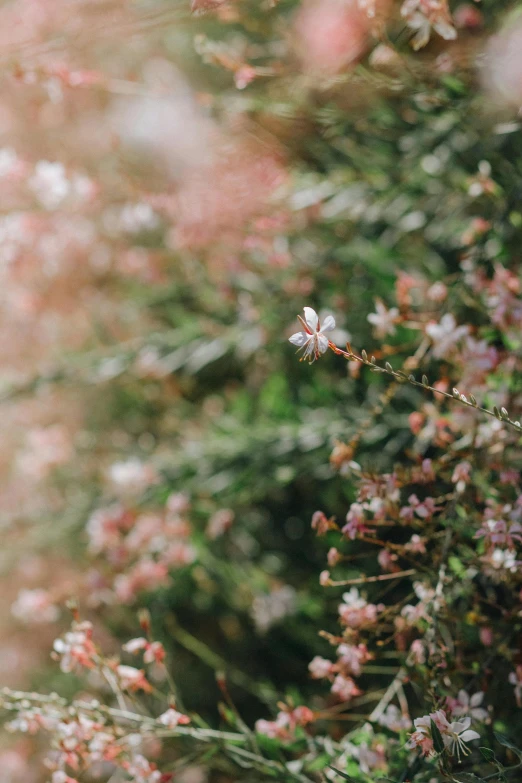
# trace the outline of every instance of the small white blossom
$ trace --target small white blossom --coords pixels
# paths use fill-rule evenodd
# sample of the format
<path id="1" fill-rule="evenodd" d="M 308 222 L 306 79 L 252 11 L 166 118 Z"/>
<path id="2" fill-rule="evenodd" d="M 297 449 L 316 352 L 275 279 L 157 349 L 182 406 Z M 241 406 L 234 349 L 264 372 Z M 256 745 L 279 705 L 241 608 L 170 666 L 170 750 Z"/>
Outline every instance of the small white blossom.
<path id="1" fill-rule="evenodd" d="M 59 609 L 54 604 L 51 597 L 48 592 L 42 589 L 22 589 L 18 594 L 17 598 L 11 607 L 11 612 L 14 617 L 24 623 L 33 624 L 53 623 L 59 618 Z"/>
<path id="2" fill-rule="evenodd" d="M 468 334 L 469 326 L 457 326 L 454 316 L 450 313 L 447 313 L 441 317 L 440 324 L 432 323 L 427 324 L 425 331 L 428 336 L 433 341 L 433 353 L 435 357 L 440 358 L 446 357 L 453 349 L 456 343 L 463 337 Z"/>
<path id="3" fill-rule="evenodd" d="M 335 321 L 333 316 L 329 315 L 325 318 L 322 327 L 317 314 L 311 307 L 304 307 L 304 319 L 298 316 L 298 318 L 303 327 L 303 331 L 295 333 L 289 338 L 289 341 L 303 351 L 302 359 L 312 362 L 327 351 L 328 347 L 329 341 L 324 332 L 332 331 L 335 327 Z"/>
<path id="4" fill-rule="evenodd" d="M 405 0 L 401 9 L 401 14 L 410 29 L 416 32 L 412 40 L 412 45 L 415 50 L 422 48 L 428 43 L 432 28 L 445 40 L 452 40 L 456 38 L 457 34 L 452 22 L 448 9 L 447 0 Z"/>
<path id="5" fill-rule="evenodd" d="M 376 312 L 368 315 L 367 320 L 374 326 L 376 337 L 381 338 L 395 334 L 396 330 L 395 324 L 399 315 L 399 310 L 395 307 L 388 309 L 381 300 L 377 299 L 375 303 L 376 308 Z"/>
<path id="6" fill-rule="evenodd" d="M 470 752 L 465 743 L 480 738 L 479 732 L 469 729 L 471 722 L 471 717 L 467 717 L 459 721 L 455 721 L 448 725 L 442 733 L 442 736 L 444 744 L 451 754 L 456 756 L 459 761 L 461 754 L 466 755 Z"/>
<path id="7" fill-rule="evenodd" d="M 190 718 L 182 713 L 179 712 L 173 708 L 169 708 L 168 710 L 158 717 L 157 721 L 168 728 L 173 729 L 180 725 L 188 724 L 190 722 Z"/>
<path id="8" fill-rule="evenodd" d="M 455 716 L 469 715 L 470 717 L 479 721 L 487 720 L 488 714 L 487 710 L 480 706 L 482 704 L 484 696 L 484 692 L 482 691 L 477 692 L 471 696 L 464 690 L 460 690 L 458 694 L 457 703 L 452 709 L 452 714 Z"/>

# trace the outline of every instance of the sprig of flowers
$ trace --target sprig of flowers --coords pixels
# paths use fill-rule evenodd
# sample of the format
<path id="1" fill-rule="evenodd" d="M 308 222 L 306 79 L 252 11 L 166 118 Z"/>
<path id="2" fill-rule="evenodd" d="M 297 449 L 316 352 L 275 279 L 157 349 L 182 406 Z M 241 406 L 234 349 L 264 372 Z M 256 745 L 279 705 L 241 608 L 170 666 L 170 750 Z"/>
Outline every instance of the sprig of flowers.
<path id="1" fill-rule="evenodd" d="M 465 394 L 454 387 L 451 394 L 429 384 L 428 377 L 424 374 L 419 382 L 412 373 L 407 373 L 401 370 L 394 370 L 390 363 L 386 362 L 384 366 L 378 365 L 375 356 L 369 356 L 363 348 L 360 355 L 354 352 L 349 342 L 346 346 L 346 351 L 340 348 L 327 338 L 324 332 L 330 331 L 335 328 L 335 319 L 329 314 L 321 327 L 317 313 L 311 307 L 304 307 L 305 317 L 297 316 L 303 327 L 303 331 L 293 334 L 289 339 L 291 343 L 298 346 L 303 352 L 301 359 L 312 363 L 329 349 L 334 353 L 347 359 L 369 367 L 371 371 L 387 374 L 399 383 L 408 383 L 413 386 L 425 389 L 448 399 L 453 400 L 469 408 L 475 409 L 504 423 L 522 433 L 522 425 L 520 421 L 512 419 L 506 408 L 494 406 L 492 410 L 479 405 L 473 393 Z"/>

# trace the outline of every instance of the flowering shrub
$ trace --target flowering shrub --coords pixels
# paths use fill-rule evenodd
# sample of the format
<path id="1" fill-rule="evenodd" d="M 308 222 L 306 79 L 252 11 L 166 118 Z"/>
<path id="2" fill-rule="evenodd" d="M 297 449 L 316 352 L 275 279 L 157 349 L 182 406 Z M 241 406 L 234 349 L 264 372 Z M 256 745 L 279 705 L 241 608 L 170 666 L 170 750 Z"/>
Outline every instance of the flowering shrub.
<path id="1" fill-rule="evenodd" d="M 0 220 L 2 467 L 6 479 L 0 507 L 4 535 L 2 704 L 9 733 L 0 750 L 0 767 L 10 783 L 85 783 L 92 779 L 150 783 L 249 780 L 423 783 L 518 779 L 522 662 L 520 646 L 522 535 L 521 437 L 520 128 L 520 18 L 506 3 L 372 0 L 193 0 L 137 2 L 11 0 L 0 8 L 5 87 L 0 104 L 2 209 Z M 305 304 L 299 330 L 292 335 L 289 321 Z M 135 635 L 137 605 L 148 609 Z M 72 598 L 73 625 L 62 629 Z M 287 338 L 305 362 L 294 362 Z"/>

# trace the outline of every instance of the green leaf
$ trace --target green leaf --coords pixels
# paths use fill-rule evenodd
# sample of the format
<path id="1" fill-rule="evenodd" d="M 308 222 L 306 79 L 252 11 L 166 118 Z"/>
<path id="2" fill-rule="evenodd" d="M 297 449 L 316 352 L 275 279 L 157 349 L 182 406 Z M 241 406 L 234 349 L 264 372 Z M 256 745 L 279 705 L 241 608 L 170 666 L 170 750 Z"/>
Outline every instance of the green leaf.
<path id="1" fill-rule="evenodd" d="M 495 731 L 494 735 L 498 742 L 503 746 L 511 750 L 522 760 L 522 751 L 516 746 L 513 743 L 506 735 L 500 732 Z"/>
<path id="2" fill-rule="evenodd" d="M 448 563 L 452 571 L 458 576 L 463 576 L 466 570 L 462 562 L 458 557 L 454 556 L 450 556 L 448 559 Z"/>
<path id="3" fill-rule="evenodd" d="M 479 747 L 479 750 L 485 760 L 489 762 L 495 762 L 495 755 L 494 751 L 489 748 L 485 747 Z"/>
<path id="4" fill-rule="evenodd" d="M 431 732 L 435 751 L 439 754 L 443 752 L 445 748 L 441 733 L 433 720 L 431 720 Z"/>

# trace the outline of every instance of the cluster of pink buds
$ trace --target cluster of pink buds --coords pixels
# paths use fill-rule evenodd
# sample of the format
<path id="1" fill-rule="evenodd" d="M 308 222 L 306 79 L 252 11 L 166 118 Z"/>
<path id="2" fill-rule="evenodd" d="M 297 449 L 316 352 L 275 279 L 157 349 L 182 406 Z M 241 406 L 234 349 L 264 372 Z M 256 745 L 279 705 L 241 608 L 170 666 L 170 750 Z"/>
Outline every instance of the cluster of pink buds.
<path id="1" fill-rule="evenodd" d="M 132 509 L 118 504 L 97 510 L 88 521 L 87 530 L 93 554 L 102 555 L 116 573 L 103 590 L 105 577 L 101 574 L 97 575 L 102 587 L 93 592 L 92 599 L 107 602 L 116 600 L 129 604 L 134 602 L 139 592 L 156 589 L 169 583 L 169 571 L 192 564 L 196 557 L 196 551 L 190 540 L 192 529 L 186 517 L 189 507 L 188 499 L 183 495 L 175 493 L 170 496 L 164 510 L 138 513 Z"/>
<path id="2" fill-rule="evenodd" d="M 92 640 L 93 628 L 90 622 L 80 622 L 74 621 L 70 631 L 66 632 L 63 636 L 54 641 L 53 650 L 53 657 L 59 661 L 61 670 L 66 673 L 74 672 L 83 668 L 92 669 L 96 667 L 98 662 L 98 652 L 96 647 Z"/>
<path id="3" fill-rule="evenodd" d="M 343 601 L 338 608 L 341 623 L 351 629 L 357 629 L 373 625 L 377 622 L 378 616 L 385 608 L 383 604 L 377 604 L 369 603 L 360 594 L 356 587 L 352 587 L 349 592 L 343 594 Z"/>
<path id="4" fill-rule="evenodd" d="M 361 675 L 365 664 L 374 657 L 363 643 L 353 644 L 343 641 L 337 646 L 337 662 L 317 655 L 310 663 L 308 668 L 313 679 L 328 679 L 331 683 L 331 692 L 340 702 L 348 702 L 364 693 L 357 685 L 353 678 Z M 366 625 L 369 617 L 373 623 L 374 612 L 380 611 L 380 607 L 369 604 L 359 596 L 358 592 L 354 587 L 351 593 L 347 593 L 344 597 L 350 603 L 345 603 L 343 611 L 350 612 L 350 617 L 352 621 L 351 632 L 356 634 L 355 628 L 362 624 Z M 332 638 L 333 642 L 338 643 L 338 639 Z"/>

